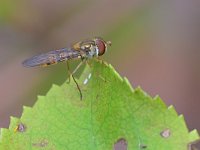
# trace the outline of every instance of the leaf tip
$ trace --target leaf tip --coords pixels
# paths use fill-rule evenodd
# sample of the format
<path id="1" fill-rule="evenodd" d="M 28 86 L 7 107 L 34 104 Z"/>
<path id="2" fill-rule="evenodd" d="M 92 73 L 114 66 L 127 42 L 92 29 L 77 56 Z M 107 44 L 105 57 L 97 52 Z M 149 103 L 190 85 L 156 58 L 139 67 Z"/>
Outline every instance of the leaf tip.
<path id="1" fill-rule="evenodd" d="M 168 111 L 177 116 L 178 115 L 173 105 L 169 105 L 171 106 L 168 106 L 167 110 L 168 108 Z"/>
<path id="2" fill-rule="evenodd" d="M 129 87 L 132 92 L 134 91 L 134 90 L 128 79 L 127 79 L 125 76 L 123 80 L 125 84 Z"/>
<path id="3" fill-rule="evenodd" d="M 52 84 L 52 88 L 60 88 L 58 85 L 54 84 Z"/>
<path id="4" fill-rule="evenodd" d="M 31 110 L 32 108 L 28 106 L 23 106 L 23 111 L 26 110 Z"/>
<path id="5" fill-rule="evenodd" d="M 190 142 L 199 141 L 200 139 L 200 137 L 198 131 L 196 129 L 192 129 L 194 130 L 190 131 L 189 136 L 189 140 Z"/>
<path id="6" fill-rule="evenodd" d="M 22 117 L 24 113 L 25 115 L 26 113 L 31 111 L 32 109 L 32 108 L 27 106 L 23 106 L 23 108 Z"/>
<path id="7" fill-rule="evenodd" d="M 119 74 L 114 68 L 111 64 L 107 65 L 109 66 L 109 68 L 120 81 L 124 81 L 123 80 L 122 78 Z"/>
<path id="8" fill-rule="evenodd" d="M 135 87 L 134 93 L 137 94 L 142 95 L 151 99 L 152 99 L 139 85 L 136 89 Z"/>
<path id="9" fill-rule="evenodd" d="M 163 108 L 166 108 L 166 105 L 163 101 L 159 95 L 157 95 L 153 97 L 153 102 L 155 102 L 155 103 Z"/>

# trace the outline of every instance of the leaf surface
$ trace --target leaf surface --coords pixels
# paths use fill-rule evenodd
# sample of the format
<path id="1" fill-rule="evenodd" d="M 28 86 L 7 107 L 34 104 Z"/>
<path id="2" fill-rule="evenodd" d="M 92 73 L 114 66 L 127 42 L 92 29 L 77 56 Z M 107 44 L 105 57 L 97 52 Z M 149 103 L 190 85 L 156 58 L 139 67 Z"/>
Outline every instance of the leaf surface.
<path id="1" fill-rule="evenodd" d="M 112 66 L 100 61 L 93 60 L 90 66 L 86 66 L 79 80 L 77 80 L 83 94 L 83 100 L 80 100 L 80 96 L 76 86 L 72 79 L 70 83 L 65 83 L 61 86 L 53 85 L 46 96 L 38 96 L 38 100 L 32 108 L 28 107 L 24 107 L 23 113 L 20 119 L 12 117 L 9 129 L 1 129 L 0 150 L 36 150 L 34 149 L 61 150 L 112 150 L 116 142 L 122 139 L 126 142 L 129 150 L 184 150 L 188 149 L 188 144 L 200 138 L 196 130 L 189 132 L 186 126 L 184 119 L 182 115 L 178 116 L 173 106 L 167 107 L 158 96 L 152 98 L 143 91 L 140 87 L 133 89 L 126 78 L 121 78 Z"/>

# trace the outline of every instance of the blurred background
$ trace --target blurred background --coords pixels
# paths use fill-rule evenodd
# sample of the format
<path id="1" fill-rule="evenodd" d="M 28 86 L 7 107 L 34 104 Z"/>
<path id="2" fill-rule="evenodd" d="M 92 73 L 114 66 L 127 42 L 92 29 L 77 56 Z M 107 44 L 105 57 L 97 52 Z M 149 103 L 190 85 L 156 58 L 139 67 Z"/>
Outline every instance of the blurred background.
<path id="1" fill-rule="evenodd" d="M 162 0 L 103 0 L 99 1 L 89 0 L 20 0 L 16 1 L 12 0 L 0 0 L 0 127 L 8 127 L 9 123 L 9 116 L 20 117 L 23 105 L 32 106 L 36 100 L 38 95 L 45 95 L 53 83 L 60 85 L 66 80 L 67 74 L 66 63 L 44 68 L 25 68 L 20 64 L 23 60 L 33 55 L 68 46 L 72 43 L 88 38 L 96 36 L 100 36 L 107 40 L 112 40 L 112 46 L 103 59 L 112 64 L 115 68 L 122 76 L 126 76 L 134 87 L 139 85 L 153 97 L 158 94 L 164 100 L 167 105 L 174 105 L 179 114 L 184 114 L 187 124 L 190 130 L 196 128 L 200 132 L 200 121 L 199 117 L 200 111 L 200 13 L 200 1 L 194 0 L 170 0 L 166 1 Z"/>

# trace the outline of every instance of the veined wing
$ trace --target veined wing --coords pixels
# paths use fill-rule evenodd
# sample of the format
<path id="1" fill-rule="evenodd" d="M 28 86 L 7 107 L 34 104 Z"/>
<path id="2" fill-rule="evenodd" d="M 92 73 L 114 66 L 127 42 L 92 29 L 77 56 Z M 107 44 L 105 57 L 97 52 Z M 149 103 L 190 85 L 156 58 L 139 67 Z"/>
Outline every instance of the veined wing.
<path id="1" fill-rule="evenodd" d="M 81 58 L 79 57 L 81 56 L 79 51 L 71 49 L 63 48 L 64 49 L 54 50 L 47 53 L 42 54 L 34 56 L 26 60 L 22 63 L 25 67 L 30 67 L 41 66 L 45 66 L 53 64 L 64 61 L 77 58 Z"/>

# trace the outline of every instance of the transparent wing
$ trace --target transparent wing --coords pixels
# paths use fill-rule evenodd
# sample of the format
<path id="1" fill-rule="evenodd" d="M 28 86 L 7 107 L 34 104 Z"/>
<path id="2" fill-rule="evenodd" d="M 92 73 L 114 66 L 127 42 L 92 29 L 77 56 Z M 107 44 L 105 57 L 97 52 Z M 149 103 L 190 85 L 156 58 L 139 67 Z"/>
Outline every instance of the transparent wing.
<path id="1" fill-rule="evenodd" d="M 79 58 L 80 54 L 80 52 L 72 49 L 68 49 L 64 48 L 62 49 L 51 51 L 47 53 L 42 54 L 34 56 L 26 60 L 22 63 L 23 65 L 23 66 L 27 67 L 44 66 L 50 65 L 53 64 L 64 61 L 72 59 Z"/>

